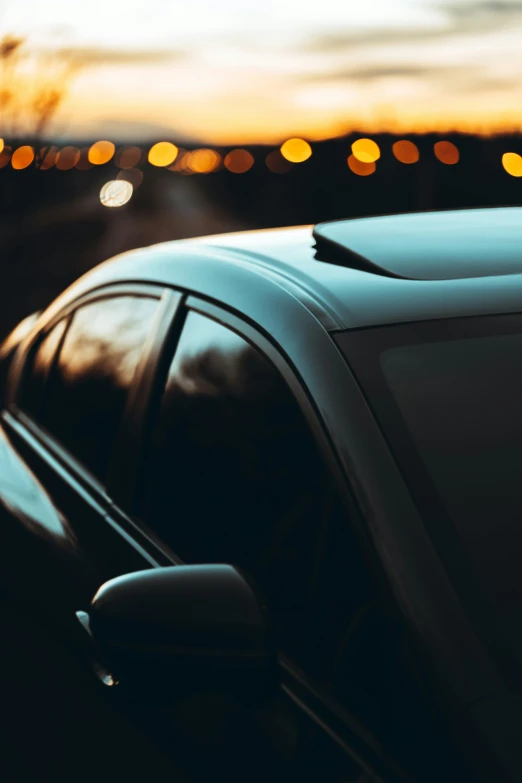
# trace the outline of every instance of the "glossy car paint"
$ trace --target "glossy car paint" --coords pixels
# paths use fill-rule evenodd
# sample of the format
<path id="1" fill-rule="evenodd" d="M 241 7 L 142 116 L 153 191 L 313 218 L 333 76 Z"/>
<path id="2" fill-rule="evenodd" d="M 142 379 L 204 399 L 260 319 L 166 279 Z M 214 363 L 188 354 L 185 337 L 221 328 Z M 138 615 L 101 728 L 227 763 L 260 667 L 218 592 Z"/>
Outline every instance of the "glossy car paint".
<path id="1" fill-rule="evenodd" d="M 146 425 L 146 402 L 154 396 L 154 377 L 175 346 L 177 315 L 184 306 L 202 312 L 235 329 L 264 352 L 282 372 L 303 409 L 338 482 L 368 558 L 383 585 L 391 585 L 395 608 L 406 620 L 436 666 L 443 695 L 456 715 L 470 704 L 490 697 L 503 698 L 503 685 L 466 616 L 363 395 L 332 338 L 340 330 L 401 321 L 515 311 L 520 305 L 522 275 L 427 282 L 380 277 L 315 260 L 311 229 L 303 228 L 172 243 L 128 253 L 95 269 L 72 286 L 42 314 L 17 351 L 10 370 L 6 409 L 2 415 L 0 482 L 1 531 L 6 575 L 33 593 L 38 584 L 38 598 L 61 616 L 85 608 L 100 584 L 110 578 L 132 571 L 176 563 L 175 555 L 146 528 L 138 524 L 132 514 L 133 491 Z M 27 352 L 38 335 L 83 298 L 145 285 L 154 287 L 159 298 L 165 289 L 180 291 L 165 306 L 146 345 L 114 458 L 115 467 L 104 490 L 33 422 L 16 408 L 16 391 Z M 333 711 L 315 697 L 305 680 L 282 661 L 283 691 L 328 725 L 337 725 L 334 743 L 386 780 L 400 779 L 375 745 L 350 725 L 335 720 Z"/>
<path id="2" fill-rule="evenodd" d="M 361 266 L 377 273 L 412 280 L 440 280 L 515 275 L 522 273 L 522 257 L 520 251 L 522 240 L 522 222 L 520 208 L 502 208 L 498 209 L 475 209 L 441 212 L 433 212 L 329 222 L 315 227 L 314 234 L 319 252 L 328 258 L 329 252 L 334 252 L 338 262 L 361 263 Z"/>

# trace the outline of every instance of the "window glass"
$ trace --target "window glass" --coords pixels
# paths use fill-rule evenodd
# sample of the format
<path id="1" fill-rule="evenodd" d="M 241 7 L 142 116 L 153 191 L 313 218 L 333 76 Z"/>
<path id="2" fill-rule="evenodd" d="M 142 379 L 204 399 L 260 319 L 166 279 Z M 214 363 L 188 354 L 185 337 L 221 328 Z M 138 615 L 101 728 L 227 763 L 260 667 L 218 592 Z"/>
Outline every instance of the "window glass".
<path id="1" fill-rule="evenodd" d="M 190 312 L 168 375 L 146 462 L 142 515 L 185 562 L 228 562 L 242 567 L 258 581 L 269 603 L 282 647 L 302 660 L 325 653 L 317 640 L 311 643 L 309 623 L 315 593 L 319 588 L 332 599 L 334 591 L 321 572 L 321 562 L 332 534 L 329 528 L 332 520 L 348 529 L 335 490 L 301 411 L 291 391 L 273 365 L 239 335 L 204 316 Z M 360 558 L 357 566 L 344 576 L 342 597 L 334 610 L 344 615 L 335 622 L 347 625 L 348 618 L 366 598 L 367 584 Z M 345 563 L 352 562 L 354 543 L 345 554 Z M 349 591 L 350 582 L 359 578 L 358 590 Z M 335 641 L 330 631 L 330 646 Z"/>
<path id="2" fill-rule="evenodd" d="M 405 474 L 424 521 L 450 571 L 452 580 L 473 620 L 492 641 L 492 647 L 510 650 L 503 663 L 522 691 L 522 632 L 519 620 L 522 607 L 522 583 L 520 566 L 522 497 L 521 471 L 522 413 L 520 402 L 522 375 L 518 358 L 522 345 L 522 318 L 518 315 L 452 319 L 381 328 L 338 336 L 339 343 L 353 364 Z"/>
<path id="3" fill-rule="evenodd" d="M 74 314 L 52 374 L 43 417 L 44 426 L 79 460 L 96 476 L 103 480 L 106 476 L 114 440 L 123 414 L 134 373 L 157 306 L 157 300 L 134 296 L 123 296 L 93 302 L 79 308 Z"/>
<path id="4" fill-rule="evenodd" d="M 25 369 L 19 395 L 18 404 L 21 409 L 30 413 L 36 418 L 38 418 L 43 400 L 44 387 L 56 353 L 58 349 L 67 323 L 67 319 L 63 319 L 51 329 L 49 333 L 39 342 L 30 357 Z"/>

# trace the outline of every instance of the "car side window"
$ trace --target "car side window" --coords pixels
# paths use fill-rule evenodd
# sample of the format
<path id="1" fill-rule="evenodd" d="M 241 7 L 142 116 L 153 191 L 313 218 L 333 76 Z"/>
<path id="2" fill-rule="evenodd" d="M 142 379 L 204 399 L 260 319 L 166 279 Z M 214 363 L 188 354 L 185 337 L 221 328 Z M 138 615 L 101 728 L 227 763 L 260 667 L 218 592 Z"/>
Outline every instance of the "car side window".
<path id="1" fill-rule="evenodd" d="M 17 402 L 18 407 L 38 419 L 43 402 L 44 389 L 57 351 L 64 334 L 67 323 L 66 317 L 52 327 L 50 331 L 40 341 L 31 353 L 25 367 L 19 392 Z"/>
<path id="2" fill-rule="evenodd" d="M 230 329 L 196 312 L 189 313 L 168 374 L 145 463 L 141 516 L 185 562 L 228 562 L 242 567 L 258 581 L 268 601 L 281 647 L 305 667 L 319 654 L 320 642 L 311 636 L 310 622 L 317 589 L 328 590 L 321 568 L 332 533 L 331 522 L 349 528 L 336 491 L 299 405 L 280 373 L 259 351 Z M 355 557 L 353 541 L 344 555 L 346 569 L 337 609 L 344 616 L 336 620 L 347 625 L 348 620 L 371 595 L 369 580 L 360 558 Z"/>
<path id="3" fill-rule="evenodd" d="M 138 514 L 186 563 L 225 562 L 241 567 L 257 581 L 266 598 L 278 645 L 318 687 L 371 731 L 398 758 L 411 759 L 411 742 L 426 756 L 424 741 L 434 732 L 425 729 L 426 706 L 418 697 L 408 661 L 404 663 L 403 632 L 389 618 L 378 596 L 375 582 L 346 510 L 297 401 L 277 369 L 260 352 L 232 330 L 196 312 L 189 312 L 168 373 L 160 404 L 152 421 L 152 433 L 144 461 Z"/>
<path id="4" fill-rule="evenodd" d="M 51 373 L 40 418 L 43 427 L 63 445 L 100 480 L 105 480 L 114 442 L 123 414 L 136 367 L 140 358 L 144 342 L 149 332 L 157 305 L 157 299 L 129 295 L 102 299 L 80 306 L 74 313 L 62 343 L 60 351 Z"/>

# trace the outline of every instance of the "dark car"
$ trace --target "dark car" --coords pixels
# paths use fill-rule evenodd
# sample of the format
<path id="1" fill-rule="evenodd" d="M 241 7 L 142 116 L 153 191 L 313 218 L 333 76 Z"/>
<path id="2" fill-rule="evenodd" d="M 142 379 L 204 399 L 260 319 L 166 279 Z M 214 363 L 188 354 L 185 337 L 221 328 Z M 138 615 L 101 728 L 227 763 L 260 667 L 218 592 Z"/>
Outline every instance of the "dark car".
<path id="1" fill-rule="evenodd" d="M 0 434 L 1 579 L 44 609 L 51 625 L 91 657 L 94 671 L 118 699 L 202 779 L 350 781 L 522 781 L 520 693 L 522 689 L 522 379 L 522 209 L 491 209 L 373 218 L 168 243 L 127 253 L 94 269 L 61 295 L 45 312 L 22 323 L 2 346 L 3 395 Z"/>

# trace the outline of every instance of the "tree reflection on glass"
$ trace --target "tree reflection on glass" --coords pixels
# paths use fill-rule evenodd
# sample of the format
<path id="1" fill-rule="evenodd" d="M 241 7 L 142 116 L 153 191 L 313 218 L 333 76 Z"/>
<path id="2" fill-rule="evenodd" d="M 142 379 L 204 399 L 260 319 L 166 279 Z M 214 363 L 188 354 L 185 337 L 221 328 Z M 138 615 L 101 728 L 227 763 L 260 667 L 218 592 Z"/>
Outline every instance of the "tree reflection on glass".
<path id="1" fill-rule="evenodd" d="M 85 305 L 76 312 L 66 335 L 53 375 L 43 422 L 47 429 L 99 478 L 105 478 L 114 441 L 124 410 L 133 377 L 157 304 L 154 299 L 127 296 L 102 300 Z"/>

